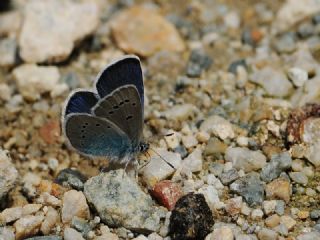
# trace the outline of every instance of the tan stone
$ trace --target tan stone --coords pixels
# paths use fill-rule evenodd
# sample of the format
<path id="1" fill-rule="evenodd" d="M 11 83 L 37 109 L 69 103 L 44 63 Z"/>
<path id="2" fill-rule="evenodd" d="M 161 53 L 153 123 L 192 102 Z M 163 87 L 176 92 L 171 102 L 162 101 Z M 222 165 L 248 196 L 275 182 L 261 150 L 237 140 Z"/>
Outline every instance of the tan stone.
<path id="1" fill-rule="evenodd" d="M 185 45 L 174 26 L 155 11 L 153 10 L 138 6 L 134 6 L 121 12 L 112 20 L 111 25 L 112 32 L 118 46 L 127 53 L 135 53 L 145 57 L 150 56 L 161 50 L 180 52 L 185 49 Z"/>
<path id="2" fill-rule="evenodd" d="M 272 215 L 265 220 L 265 223 L 267 227 L 272 228 L 277 227 L 275 226 L 279 225 L 280 221 L 280 217 L 276 214 Z"/>
<path id="3" fill-rule="evenodd" d="M 44 217 L 41 215 L 37 216 L 33 216 L 29 215 L 21 218 L 14 223 L 14 225 L 16 232 L 16 239 L 19 240 L 24 239 L 27 237 L 36 235 L 39 231 L 40 227 Z"/>
<path id="4" fill-rule="evenodd" d="M 281 178 L 278 178 L 267 184 L 266 189 L 266 194 L 267 198 L 272 199 L 281 199 L 287 202 L 289 202 L 290 201 L 291 189 L 290 183 L 285 179 Z"/>
<path id="5" fill-rule="evenodd" d="M 75 216 L 80 217 L 86 219 L 88 219 L 90 215 L 89 208 L 87 204 L 86 199 L 83 193 L 79 191 L 73 190 L 69 190 L 71 191 L 66 192 L 63 197 L 63 203 L 61 215 L 62 215 L 62 221 L 63 223 L 67 223 L 71 222 L 72 218 Z"/>

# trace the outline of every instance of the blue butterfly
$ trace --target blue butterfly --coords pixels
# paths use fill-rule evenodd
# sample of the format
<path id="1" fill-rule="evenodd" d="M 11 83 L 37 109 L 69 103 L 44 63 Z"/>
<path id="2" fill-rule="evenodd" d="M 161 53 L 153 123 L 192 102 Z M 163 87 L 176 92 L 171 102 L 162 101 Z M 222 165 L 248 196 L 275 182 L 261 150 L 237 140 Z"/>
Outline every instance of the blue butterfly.
<path id="1" fill-rule="evenodd" d="M 90 91 L 83 89 L 77 89 L 70 93 L 65 102 L 62 114 L 62 126 L 63 132 L 67 139 L 68 145 L 84 156 L 93 157 L 105 157 L 111 162 L 119 164 L 128 164 L 138 152 L 145 152 L 149 149 L 149 144 L 143 142 L 142 138 L 144 107 L 144 89 L 142 71 L 139 58 L 133 55 L 127 55 L 105 67 L 98 75 L 95 81 L 94 90 Z"/>

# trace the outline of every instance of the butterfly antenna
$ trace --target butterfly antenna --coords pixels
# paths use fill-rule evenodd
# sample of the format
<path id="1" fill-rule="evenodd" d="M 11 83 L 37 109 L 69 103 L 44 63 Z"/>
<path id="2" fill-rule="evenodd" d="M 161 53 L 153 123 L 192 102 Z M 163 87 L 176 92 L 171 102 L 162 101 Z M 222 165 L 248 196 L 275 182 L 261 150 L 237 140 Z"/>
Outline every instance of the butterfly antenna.
<path id="1" fill-rule="evenodd" d="M 167 134 L 163 134 L 159 136 L 161 137 L 168 137 L 174 135 L 174 132 Z M 147 138 L 147 142 L 151 141 L 149 140 L 154 136 L 151 136 Z"/>
<path id="2" fill-rule="evenodd" d="M 151 157 L 150 157 L 149 153 L 145 152 L 147 153 L 143 153 L 143 155 L 149 159 L 149 160 L 140 167 L 139 167 L 138 171 L 139 171 L 150 163 L 150 161 Z"/>
<path id="3" fill-rule="evenodd" d="M 165 162 L 171 167 L 176 170 L 176 168 L 164 158 L 156 151 L 154 149 L 150 148 L 149 149 L 155 153 Z"/>

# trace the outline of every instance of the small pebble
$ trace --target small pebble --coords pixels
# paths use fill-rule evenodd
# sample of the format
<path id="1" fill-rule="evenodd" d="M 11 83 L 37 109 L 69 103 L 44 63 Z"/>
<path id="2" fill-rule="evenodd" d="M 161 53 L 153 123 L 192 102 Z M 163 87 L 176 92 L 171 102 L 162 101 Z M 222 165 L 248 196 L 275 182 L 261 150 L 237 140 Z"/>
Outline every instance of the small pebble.
<path id="1" fill-rule="evenodd" d="M 292 68 L 288 70 L 288 74 L 287 72 L 289 78 L 293 83 L 296 87 L 302 87 L 308 79 L 308 73 L 305 71 L 301 69 L 297 68 Z"/>

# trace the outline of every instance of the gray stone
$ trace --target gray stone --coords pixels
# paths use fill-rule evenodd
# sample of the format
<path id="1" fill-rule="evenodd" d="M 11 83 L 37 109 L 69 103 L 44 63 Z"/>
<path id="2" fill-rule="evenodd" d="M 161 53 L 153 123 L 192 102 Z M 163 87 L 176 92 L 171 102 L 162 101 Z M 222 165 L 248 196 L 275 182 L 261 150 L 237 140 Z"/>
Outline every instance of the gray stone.
<path id="1" fill-rule="evenodd" d="M 184 104 L 180 105 L 176 105 L 164 112 L 165 117 L 170 120 L 181 121 L 183 121 L 194 115 L 196 108 L 193 104 Z"/>
<path id="2" fill-rule="evenodd" d="M 81 3 L 68 0 L 58 1 L 53 0 L 43 1 L 32 0 L 27 2 L 24 9 L 24 19 L 21 30 L 19 39 L 20 55 L 23 60 L 30 63 L 45 62 L 45 61 L 54 62 L 58 62 L 66 59 L 71 53 L 76 42 L 92 34 L 97 27 L 99 22 L 99 14 L 97 6 L 92 2 Z"/>
<path id="3" fill-rule="evenodd" d="M 304 84 L 308 79 L 308 74 L 305 70 L 295 67 L 289 69 L 287 74 L 290 79 L 296 87 L 302 87 Z"/>
<path id="4" fill-rule="evenodd" d="M 77 232 L 75 229 L 67 227 L 67 228 L 64 229 L 64 240 L 86 240 L 82 237 L 81 233 Z"/>
<path id="5" fill-rule="evenodd" d="M 0 240 L 15 240 L 15 237 L 13 229 L 12 229 L 8 227 L 0 227 Z"/>
<path id="6" fill-rule="evenodd" d="M 275 212 L 279 215 L 280 215 L 280 216 L 284 214 L 285 210 L 285 202 L 282 200 L 276 200 L 277 204 L 276 202 Z"/>
<path id="7" fill-rule="evenodd" d="M 161 149 L 156 149 L 156 152 L 160 155 L 152 155 L 150 161 L 141 170 L 143 179 L 146 184 L 151 188 L 158 182 L 165 179 L 174 173 L 176 168 L 177 170 L 180 166 L 182 161 L 181 158 L 180 154 L 168 151 Z M 168 165 L 169 162 L 172 166 Z M 165 159 L 166 161 L 162 160 Z"/>
<path id="8" fill-rule="evenodd" d="M 245 199 L 249 206 L 261 205 L 264 199 L 264 188 L 263 183 L 260 179 L 258 174 L 254 173 L 251 173 L 237 180 L 230 185 L 230 190 L 240 195 Z"/>
<path id="9" fill-rule="evenodd" d="M 310 213 L 310 218 L 314 220 L 316 220 L 320 218 L 320 210 L 316 209 L 317 210 L 312 210 Z"/>
<path id="10" fill-rule="evenodd" d="M 247 68 L 246 60 L 244 59 L 240 59 L 238 60 L 237 60 L 231 63 L 228 68 L 228 72 L 230 72 L 236 75 L 237 73 L 237 68 L 240 66 L 244 67 L 246 70 Z"/>
<path id="11" fill-rule="evenodd" d="M 202 151 L 200 147 L 197 147 L 194 151 L 189 154 L 183 161 L 182 159 L 182 170 L 180 170 L 184 173 L 187 173 L 198 172 L 202 170 L 203 159 L 202 155 Z"/>
<path id="12" fill-rule="evenodd" d="M 291 179 L 295 182 L 300 184 L 305 185 L 308 183 L 308 177 L 302 172 L 290 172 L 289 175 Z"/>
<path id="13" fill-rule="evenodd" d="M 90 178 L 85 184 L 84 191 L 86 197 L 88 201 L 95 209 L 98 213 L 102 221 L 109 226 L 116 227 L 124 227 L 131 230 L 138 231 L 157 231 L 160 226 L 159 222 L 163 212 L 155 206 L 150 196 L 143 192 L 134 180 L 133 180 L 126 175 L 122 169 L 115 171 L 111 171 L 107 173 L 103 173 L 95 177 Z"/>
<path id="14" fill-rule="evenodd" d="M 51 235 L 49 236 L 41 236 L 24 239 L 27 240 L 62 240 L 62 237 L 58 236 Z"/>
<path id="15" fill-rule="evenodd" d="M 315 29 L 313 25 L 309 22 L 305 22 L 301 24 L 300 24 L 298 28 L 298 33 L 299 37 L 304 39 L 309 37 L 313 35 Z"/>
<path id="16" fill-rule="evenodd" d="M 0 203 L 2 202 L 2 204 L 0 204 L 0 208 L 6 201 L 1 200 L 5 198 L 11 189 L 14 187 L 18 177 L 18 173 L 16 169 L 12 163 L 12 161 L 8 151 L 0 149 Z"/>
<path id="17" fill-rule="evenodd" d="M 320 232 L 316 231 L 312 231 L 314 232 L 304 233 L 303 233 L 298 236 L 297 235 L 297 240 L 313 240 L 320 239 Z"/>
<path id="18" fill-rule="evenodd" d="M 0 66 L 3 67 L 11 67 L 15 64 L 16 60 L 16 56 L 17 44 L 15 39 L 11 38 L 0 39 Z"/>
<path id="19" fill-rule="evenodd" d="M 289 153 L 287 152 L 282 152 L 284 153 L 276 154 L 272 155 L 270 162 L 265 165 L 262 169 L 261 174 L 261 179 L 264 181 L 269 182 L 277 178 L 281 173 L 281 172 L 291 168 L 292 163 L 292 159 Z"/>
<path id="20" fill-rule="evenodd" d="M 84 235 L 88 234 L 88 232 L 92 230 L 92 227 L 85 219 L 77 217 L 73 217 L 72 219 L 71 226 Z"/>
<path id="21" fill-rule="evenodd" d="M 288 57 L 286 62 L 288 66 L 292 67 L 296 67 L 304 70 L 309 74 L 315 73 L 318 68 L 319 68 L 319 64 L 315 59 L 308 48 L 304 47 L 301 47 L 291 55 Z"/>
<path id="22" fill-rule="evenodd" d="M 280 98 L 288 96 L 291 92 L 293 88 L 292 84 L 291 83 L 283 72 L 267 66 L 260 70 L 253 73 L 250 77 L 251 81 L 260 85 L 265 89 L 267 95 L 274 97 L 278 97 Z"/>
<path id="23" fill-rule="evenodd" d="M 216 162 L 212 163 L 209 167 L 209 171 L 212 173 L 216 176 L 220 176 L 222 173 L 224 169 L 224 164 Z"/>
<path id="24" fill-rule="evenodd" d="M 227 171 L 228 172 L 223 172 L 219 177 L 221 181 L 224 185 L 228 185 L 233 182 L 237 179 L 239 178 L 239 174 L 237 170 L 233 168 Z"/>
<path id="25" fill-rule="evenodd" d="M 283 33 L 279 38 L 278 37 L 274 43 L 276 50 L 281 53 L 290 53 L 296 50 L 296 40 L 294 34 L 290 33 Z"/>
<path id="26" fill-rule="evenodd" d="M 187 69 L 187 75 L 190 77 L 200 77 L 202 72 L 210 67 L 213 62 L 213 60 L 206 54 L 202 51 L 198 50 L 193 50 L 191 53 L 188 64 Z"/>
<path id="27" fill-rule="evenodd" d="M 315 24 L 319 24 L 320 22 L 320 13 L 318 13 L 312 17 L 312 22 Z"/>
<path id="28" fill-rule="evenodd" d="M 252 151 L 247 148 L 235 147 L 236 148 L 230 147 L 226 150 L 225 159 L 227 159 L 225 160 L 233 163 L 233 167 L 237 169 L 238 170 L 242 169 L 246 172 L 249 172 L 258 170 L 264 167 L 266 163 L 266 157 L 259 151 Z"/>
<path id="29" fill-rule="evenodd" d="M 56 178 L 55 179 L 55 183 L 57 183 L 63 186 L 73 188 L 77 190 L 83 190 L 84 183 L 87 179 L 82 173 L 77 170 L 69 168 L 66 168 L 59 172 Z"/>
<path id="30" fill-rule="evenodd" d="M 210 116 L 202 122 L 201 127 L 200 125 L 200 130 L 203 131 L 214 134 L 216 136 L 224 140 L 228 138 L 234 138 L 235 134 L 231 123 L 225 119 L 217 115 L 214 115 Z"/>

